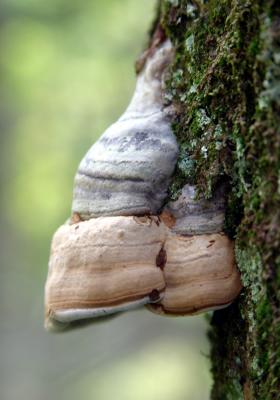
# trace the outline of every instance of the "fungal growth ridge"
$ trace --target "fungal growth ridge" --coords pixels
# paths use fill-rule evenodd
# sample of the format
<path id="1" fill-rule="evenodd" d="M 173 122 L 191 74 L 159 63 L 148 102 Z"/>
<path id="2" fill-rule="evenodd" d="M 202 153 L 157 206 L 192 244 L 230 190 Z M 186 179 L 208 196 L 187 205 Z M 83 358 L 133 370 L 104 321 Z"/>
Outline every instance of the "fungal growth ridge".
<path id="1" fill-rule="evenodd" d="M 100 216 L 158 214 L 167 195 L 167 191 L 175 166 L 178 154 L 178 147 L 175 136 L 172 132 L 169 119 L 164 111 L 162 96 L 162 83 L 165 69 L 170 61 L 173 52 L 170 41 L 166 41 L 146 62 L 145 67 L 138 77 L 135 92 L 127 109 L 117 122 L 110 126 L 89 150 L 81 162 L 75 178 L 72 211 L 79 214 L 83 219 L 87 219 Z"/>
<path id="2" fill-rule="evenodd" d="M 125 113 L 112 125 L 104 133 L 90 149 L 81 162 L 75 178 L 72 211 L 72 216 L 69 222 L 59 228 L 53 237 L 45 293 L 45 325 L 47 329 L 64 329 L 96 318 L 100 319 L 145 305 L 149 311 L 162 315 L 189 315 L 212 309 L 224 307 L 231 303 L 241 290 L 240 276 L 235 263 L 233 242 L 223 233 L 224 213 L 224 190 L 221 186 L 210 201 L 196 195 L 196 187 L 186 184 L 178 200 L 165 204 L 168 188 L 178 155 L 178 146 L 163 101 L 163 85 L 165 71 L 172 58 L 173 50 L 170 42 L 166 40 L 157 44 L 147 58 L 144 67 L 138 76 L 134 95 Z"/>
<path id="3" fill-rule="evenodd" d="M 103 316 L 125 311 L 148 304 L 151 311 L 162 314 L 186 315 L 224 306 L 232 302 L 241 289 L 239 274 L 234 263 L 233 244 L 224 234 L 220 233 L 184 236 L 173 233 L 158 217 L 112 216 L 114 217 L 101 217 L 71 225 L 65 225 L 59 228 L 53 239 L 48 278 L 46 288 L 47 324 L 56 322 L 67 324 L 78 320 Z"/>

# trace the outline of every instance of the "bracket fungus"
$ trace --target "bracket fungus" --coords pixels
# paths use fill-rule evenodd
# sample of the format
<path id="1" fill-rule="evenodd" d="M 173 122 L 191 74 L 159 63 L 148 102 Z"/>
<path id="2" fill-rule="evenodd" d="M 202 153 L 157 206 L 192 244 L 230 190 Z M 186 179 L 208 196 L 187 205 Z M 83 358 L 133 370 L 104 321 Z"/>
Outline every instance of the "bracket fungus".
<path id="1" fill-rule="evenodd" d="M 170 41 L 166 40 L 158 44 L 150 51 L 138 76 L 135 92 L 127 109 L 117 122 L 110 126 L 90 149 L 81 162 L 75 178 L 71 220 L 56 231 L 52 243 L 48 274 L 45 290 L 46 327 L 49 329 L 72 326 L 78 321 L 88 321 L 96 317 L 108 316 L 145 305 L 151 311 L 158 314 L 187 315 L 223 307 L 231 303 L 241 290 L 241 282 L 234 258 L 233 242 L 223 233 L 224 211 L 224 193 L 222 187 L 211 200 L 197 198 L 195 186 L 185 185 L 178 200 L 165 204 L 168 189 L 178 156 L 178 145 L 171 128 L 170 117 L 163 104 L 163 85 L 166 68 L 172 59 L 173 51 Z"/>
<path id="2" fill-rule="evenodd" d="M 127 109 L 121 117 L 105 131 L 98 141 L 91 147 L 81 162 L 75 178 L 72 211 L 79 214 L 83 220 L 100 216 L 158 214 L 166 197 L 171 176 L 174 170 L 178 154 L 178 147 L 175 136 L 172 132 L 169 119 L 163 109 L 162 98 L 162 80 L 164 71 L 170 60 L 173 52 L 170 41 L 166 41 L 147 61 L 144 68 L 138 77 L 135 92 Z"/>

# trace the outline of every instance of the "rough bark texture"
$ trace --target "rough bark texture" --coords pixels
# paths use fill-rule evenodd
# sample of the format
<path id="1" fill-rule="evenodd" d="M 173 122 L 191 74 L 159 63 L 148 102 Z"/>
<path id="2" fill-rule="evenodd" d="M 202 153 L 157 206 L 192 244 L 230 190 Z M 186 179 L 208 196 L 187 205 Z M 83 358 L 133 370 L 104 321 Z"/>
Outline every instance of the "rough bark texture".
<path id="1" fill-rule="evenodd" d="M 211 0 L 207 1 L 161 0 L 159 8 L 158 19 L 176 48 L 176 57 L 167 79 L 166 102 L 174 105 L 177 115 L 172 126 L 180 144 L 180 154 L 173 183 L 170 188 L 170 197 L 175 199 L 185 181 L 197 184 L 206 197 L 211 197 L 214 190 L 221 182 L 227 182 L 228 188 L 227 216 L 225 227 L 228 234 L 236 239 L 235 252 L 244 287 L 242 294 L 232 307 L 214 313 L 209 334 L 212 346 L 211 356 L 214 381 L 211 398 L 215 400 L 228 399 L 254 399 L 267 400 L 280 398 L 280 257 L 279 253 L 280 237 L 280 155 L 280 6 L 278 1 L 242 0 Z"/>

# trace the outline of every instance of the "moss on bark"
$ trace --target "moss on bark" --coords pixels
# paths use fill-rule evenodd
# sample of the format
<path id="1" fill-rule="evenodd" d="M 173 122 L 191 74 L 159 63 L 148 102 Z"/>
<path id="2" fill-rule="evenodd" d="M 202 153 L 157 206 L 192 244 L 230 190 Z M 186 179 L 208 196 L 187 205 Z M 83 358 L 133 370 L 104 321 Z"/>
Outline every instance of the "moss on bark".
<path id="1" fill-rule="evenodd" d="M 212 399 L 251 399 L 270 400 L 280 398 L 280 176 L 280 7 L 278 1 L 228 0 L 191 1 L 187 0 L 161 0 L 161 24 L 176 47 L 176 56 L 167 80 L 166 103 L 172 103 L 176 111 L 173 127 L 180 144 L 180 154 L 169 196 L 175 198 L 185 182 L 197 183 L 202 192 L 209 198 L 221 181 L 226 181 L 229 188 L 227 214 L 225 229 L 229 235 L 235 238 L 237 263 L 241 272 L 244 289 L 238 300 L 231 307 L 214 313 L 209 334 L 212 345 L 212 369 L 214 377 Z"/>

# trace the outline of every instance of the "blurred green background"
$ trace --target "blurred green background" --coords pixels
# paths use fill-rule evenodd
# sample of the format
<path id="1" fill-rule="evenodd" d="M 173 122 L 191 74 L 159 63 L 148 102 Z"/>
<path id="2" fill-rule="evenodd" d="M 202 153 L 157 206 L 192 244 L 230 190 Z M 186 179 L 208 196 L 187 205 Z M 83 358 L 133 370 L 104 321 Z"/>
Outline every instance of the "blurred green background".
<path id="1" fill-rule="evenodd" d="M 0 328 L 0 400 L 88 399 L 105 400 L 113 398 L 124 400 L 208 400 L 211 381 L 207 356 L 209 350 L 205 333 L 207 326 L 204 317 L 182 318 L 161 318 L 143 310 L 121 316 L 111 321 L 60 335 L 49 334 L 43 331 L 43 294 L 51 236 L 57 227 L 69 217 L 71 203 L 73 178 L 80 159 L 102 131 L 123 112 L 133 91 L 135 80 L 133 64 L 147 40 L 147 32 L 154 16 L 155 0 L 79 0 L 2 0 L 0 6 L 1 33 L 0 40 L 1 58 L 0 62 L 1 98 L 0 108 L 1 140 L 0 147 L 1 213 Z"/>

